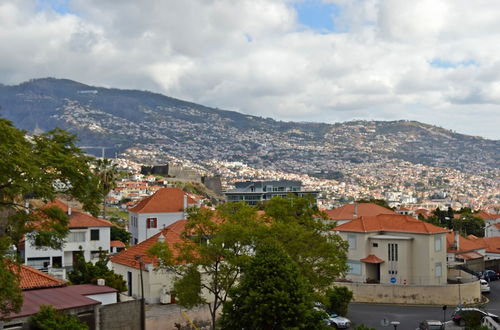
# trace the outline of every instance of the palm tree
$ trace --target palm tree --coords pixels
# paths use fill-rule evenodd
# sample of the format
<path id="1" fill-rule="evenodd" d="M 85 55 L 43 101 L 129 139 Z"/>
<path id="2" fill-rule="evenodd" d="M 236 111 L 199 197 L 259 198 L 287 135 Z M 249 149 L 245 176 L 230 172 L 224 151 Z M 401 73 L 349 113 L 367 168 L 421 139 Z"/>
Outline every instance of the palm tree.
<path id="1" fill-rule="evenodd" d="M 116 164 L 113 164 L 111 159 L 103 158 L 101 159 L 97 159 L 96 163 L 95 172 L 99 179 L 99 185 L 103 195 L 103 218 L 106 218 L 106 197 L 111 190 L 116 187 L 116 180 L 118 172 L 116 168 Z"/>

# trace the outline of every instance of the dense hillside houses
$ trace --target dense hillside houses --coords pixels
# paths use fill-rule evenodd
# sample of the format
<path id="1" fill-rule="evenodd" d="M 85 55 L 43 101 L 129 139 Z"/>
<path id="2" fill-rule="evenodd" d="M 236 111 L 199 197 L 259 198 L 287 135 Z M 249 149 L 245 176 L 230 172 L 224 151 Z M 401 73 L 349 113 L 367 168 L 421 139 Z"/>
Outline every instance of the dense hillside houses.
<path id="1" fill-rule="evenodd" d="M 25 237 L 24 248 L 20 253 L 23 255 L 25 264 L 51 273 L 61 278 L 65 279 L 66 275 L 66 270 L 72 267 L 75 259 L 78 254 L 83 256 L 87 262 L 97 258 L 100 252 L 110 252 L 110 228 L 114 225 L 110 222 L 103 219 L 94 217 L 86 213 L 73 209 L 63 202 L 59 200 L 46 204 L 46 207 L 55 206 L 68 214 L 69 218 L 69 233 L 66 239 L 66 242 L 61 250 L 57 250 L 48 248 L 37 248 L 29 237 Z"/>
<path id="2" fill-rule="evenodd" d="M 132 235 L 132 244 L 137 244 L 160 232 L 160 230 L 181 219 L 186 219 L 187 215 L 187 208 L 200 206 L 200 204 L 186 193 L 178 188 L 161 188 L 152 195 L 143 199 L 135 206 L 129 209 L 129 229 Z"/>

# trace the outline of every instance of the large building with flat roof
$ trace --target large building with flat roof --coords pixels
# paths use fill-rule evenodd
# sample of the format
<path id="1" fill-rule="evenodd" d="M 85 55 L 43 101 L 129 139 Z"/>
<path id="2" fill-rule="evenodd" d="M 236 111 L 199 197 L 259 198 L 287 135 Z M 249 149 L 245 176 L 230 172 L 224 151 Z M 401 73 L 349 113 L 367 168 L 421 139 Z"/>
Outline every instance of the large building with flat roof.
<path id="1" fill-rule="evenodd" d="M 255 205 L 259 202 L 268 200 L 276 196 L 285 197 L 289 194 L 293 194 L 299 196 L 304 196 L 308 195 L 312 196 L 316 199 L 318 191 L 308 191 L 302 190 L 302 181 L 283 180 L 278 181 L 253 181 L 235 182 L 235 189 L 225 192 L 228 202 L 234 202 L 243 201 L 251 205 Z"/>

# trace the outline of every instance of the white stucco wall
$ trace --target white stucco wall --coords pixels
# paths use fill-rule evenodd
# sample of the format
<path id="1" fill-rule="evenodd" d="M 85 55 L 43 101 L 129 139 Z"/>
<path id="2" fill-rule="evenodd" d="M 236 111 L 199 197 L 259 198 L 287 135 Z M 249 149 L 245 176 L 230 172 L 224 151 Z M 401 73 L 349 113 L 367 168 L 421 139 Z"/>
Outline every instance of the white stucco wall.
<path id="1" fill-rule="evenodd" d="M 90 295 L 86 295 L 86 297 L 93 299 L 102 303 L 102 305 L 112 304 L 117 302 L 117 293 L 113 293 L 107 293 Z"/>
<path id="2" fill-rule="evenodd" d="M 129 212 L 129 229 L 132 235 L 132 244 L 136 244 L 134 239 L 137 239 L 137 244 L 145 240 L 158 233 L 162 229 L 179 220 L 186 218 L 186 214 L 183 212 L 152 213 L 137 213 Z M 157 228 L 147 228 L 146 218 L 157 218 Z M 136 223 L 131 221 L 134 216 L 137 217 L 137 226 L 134 226 Z"/>

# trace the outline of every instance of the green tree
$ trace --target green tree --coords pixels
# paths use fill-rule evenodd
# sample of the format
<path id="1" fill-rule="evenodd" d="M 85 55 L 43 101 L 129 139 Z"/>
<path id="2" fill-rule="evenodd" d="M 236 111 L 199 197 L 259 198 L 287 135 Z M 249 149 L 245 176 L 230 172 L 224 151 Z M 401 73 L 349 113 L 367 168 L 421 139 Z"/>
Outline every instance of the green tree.
<path id="1" fill-rule="evenodd" d="M 107 286 L 117 289 L 120 293 L 127 290 L 126 283 L 122 275 L 116 273 L 108 268 L 107 265 L 109 260 L 105 253 L 101 250 L 98 261 L 94 264 L 91 262 L 85 262 L 84 258 L 82 254 L 76 254 L 76 259 L 73 268 L 73 270 L 68 273 L 68 278 L 72 284 L 96 284 L 98 279 L 104 279 Z"/>
<path id="2" fill-rule="evenodd" d="M 110 239 L 113 240 L 118 240 L 126 244 L 129 244 L 131 237 L 131 233 L 125 230 L 126 229 L 119 228 L 115 226 L 112 226 L 111 228 L 110 235 Z"/>
<path id="3" fill-rule="evenodd" d="M 264 216 L 259 216 L 256 209 L 244 203 L 226 203 L 219 206 L 216 212 L 206 209 L 194 209 L 189 211 L 188 221 L 183 236 L 183 242 L 175 246 L 175 254 L 166 244 L 157 243 L 149 250 L 149 254 L 159 258 L 159 268 L 165 268 L 176 273 L 179 279 L 175 286 L 176 293 L 181 296 L 181 291 L 188 293 L 178 300 L 181 305 L 188 307 L 203 303 L 208 304 L 212 317 L 213 327 L 218 310 L 226 300 L 228 291 L 236 284 L 242 268 L 248 263 L 257 243 L 263 240 L 272 240 L 280 244 L 290 257 L 297 265 L 301 274 L 307 283 L 316 290 L 323 291 L 340 275 L 347 270 L 346 261 L 347 243 L 334 233 L 318 219 L 327 216 L 319 211 L 310 199 L 295 197 L 290 199 L 284 198 L 276 198 L 267 203 Z M 205 291 L 210 297 L 207 302 L 201 295 L 201 290 Z M 200 272 L 201 276 L 196 276 L 195 272 Z"/>
<path id="4" fill-rule="evenodd" d="M 335 286 L 337 287 L 330 288 L 326 291 L 325 298 L 325 305 L 329 313 L 334 313 L 345 316 L 348 312 L 348 306 L 353 297 L 353 292 L 348 289 L 347 287 L 343 286 Z"/>
<path id="5" fill-rule="evenodd" d="M 49 305 L 40 305 L 40 311 L 31 317 L 30 320 L 31 329 L 38 330 L 86 330 L 90 328 L 87 325 L 74 316 L 72 316 L 56 309 Z"/>
<path id="6" fill-rule="evenodd" d="M 84 210 L 97 214 L 101 193 L 98 189 L 98 180 L 93 174 L 89 166 L 90 158 L 75 146 L 75 137 L 60 129 L 56 129 L 44 134 L 29 138 L 25 136 L 25 132 L 15 128 L 10 121 L 0 118 L 0 188 L 0 259 L 4 259 L 11 246 L 19 247 L 20 238 L 25 237 L 32 241 L 35 245 L 56 248 L 60 247 L 68 231 L 68 216 L 56 208 L 36 207 L 29 203 L 27 199 L 34 198 L 45 200 L 54 200 L 59 193 L 82 202 Z M 19 311 L 21 298 L 19 290 L 0 290 L 0 299 L 2 310 Z M 0 278 L 4 287 L 13 288 L 12 276 L 6 274 L 8 270 L 4 263 L 0 263 Z M 15 259 L 20 262 L 18 254 Z"/>
<path id="7" fill-rule="evenodd" d="M 99 179 L 99 187 L 100 187 L 103 199 L 102 201 L 103 211 L 103 217 L 106 218 L 106 197 L 110 191 L 116 187 L 116 180 L 118 176 L 118 172 L 115 164 L 112 163 L 112 160 L 105 158 L 101 159 L 97 159 L 95 164 L 95 168 L 94 170 L 96 175 Z"/>
<path id="8" fill-rule="evenodd" d="M 315 290 L 324 291 L 340 276 L 347 271 L 347 255 L 348 243 L 331 230 L 331 225 L 325 225 L 323 221 L 329 217 L 320 211 L 311 199 L 302 197 L 292 196 L 288 198 L 276 197 L 270 200 L 266 205 L 265 214 L 268 220 L 268 229 L 264 233 L 268 236 L 280 242 L 287 253 L 298 266 L 301 273 Z"/>
<path id="9" fill-rule="evenodd" d="M 306 283 L 301 276 L 297 266 L 286 253 L 275 242 L 265 243 L 258 246 L 254 257 L 244 269 L 244 273 L 240 280 L 240 284 L 229 292 L 230 300 L 225 302 L 221 319 L 222 329 L 315 329 L 321 327 L 320 320 L 316 320 L 315 324 L 311 324 L 313 319 L 311 293 Z"/>

